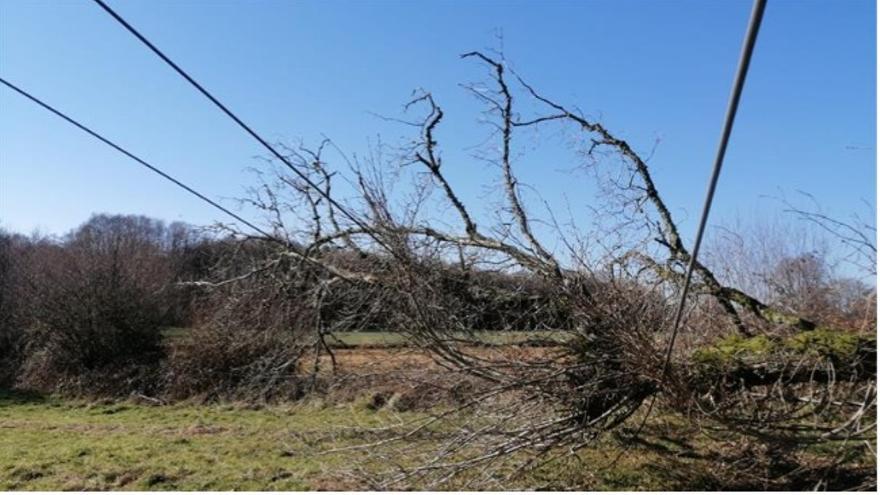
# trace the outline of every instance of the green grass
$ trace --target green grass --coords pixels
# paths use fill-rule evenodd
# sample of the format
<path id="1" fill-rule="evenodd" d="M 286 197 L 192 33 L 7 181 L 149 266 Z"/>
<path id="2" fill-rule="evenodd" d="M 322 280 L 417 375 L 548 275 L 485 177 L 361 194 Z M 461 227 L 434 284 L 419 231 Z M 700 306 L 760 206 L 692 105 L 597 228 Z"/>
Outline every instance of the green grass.
<path id="1" fill-rule="evenodd" d="M 327 405 L 317 401 L 255 408 L 242 405 L 172 405 L 156 406 L 122 402 L 96 404 L 0 391 L 0 490 L 261 490 L 370 489 L 369 485 L 352 477 L 352 468 L 376 475 L 389 467 L 382 454 L 411 467 L 416 457 L 427 458 L 441 445 L 436 435 L 422 435 L 406 442 L 330 453 L 325 450 L 359 445 L 390 437 L 405 422 L 426 418 L 425 413 L 399 413 L 389 409 L 372 410 L 365 399 L 341 405 Z M 608 436 L 573 456 L 553 462 L 508 485 L 503 484 L 495 488 L 619 490 L 720 489 L 715 471 L 729 461 L 713 460 L 706 449 L 711 441 L 688 427 L 686 422 L 661 415 L 650 421 L 643 441 L 614 462 L 621 445 Z M 452 489 L 467 487 L 459 478 L 439 488 Z M 454 421 L 433 428 L 436 434 L 456 427 Z M 498 466 L 502 473 L 511 469 L 515 460 Z M 859 461 L 860 465 L 870 465 L 870 459 Z M 422 488 L 417 482 L 408 489 Z M 409 454 L 398 453 L 403 446 Z"/>
<path id="2" fill-rule="evenodd" d="M 361 445 L 392 436 L 405 423 L 426 418 L 428 413 L 395 411 L 391 405 L 378 410 L 369 407 L 371 390 L 364 390 L 361 398 L 346 404 L 328 404 L 316 398 L 297 403 L 255 407 L 240 404 L 181 404 L 157 406 L 124 401 L 93 403 L 15 392 L 0 391 L 0 490 L 261 490 L 370 489 L 366 482 L 353 480 L 351 469 L 358 468 L 374 476 L 389 467 L 381 455 L 410 466 L 433 455 L 442 444 L 442 435 L 424 435 L 401 444 L 386 444 L 368 449 L 354 449 L 328 454 L 327 450 Z M 503 484 L 492 488 L 623 490 L 762 488 L 751 481 L 725 475 L 723 469 L 738 458 L 724 458 L 722 454 L 737 444 L 735 437 L 712 440 L 681 418 L 657 412 L 646 427 L 643 441 L 615 460 L 621 445 L 609 435 L 572 456 L 548 464 L 509 485 Z M 731 339 L 720 342 L 708 356 L 740 357 L 766 353 L 781 345 L 802 351 L 818 348 L 824 352 L 851 352 L 851 338 L 816 331 L 777 343 L 759 339 Z M 406 344 L 400 334 L 378 332 L 340 333 L 339 339 L 349 346 L 397 346 Z M 496 344 L 523 342 L 531 338 L 562 338 L 561 334 L 529 332 L 486 332 L 476 335 L 481 342 Z M 843 445 L 851 452 L 848 469 L 873 471 L 875 460 L 858 444 Z M 841 457 L 841 445 L 830 445 L 809 453 L 809 459 L 835 459 Z M 433 434 L 456 429 L 456 421 L 436 424 Z M 442 489 L 468 488 L 463 480 L 456 478 Z M 810 481 L 800 485 L 778 485 L 778 489 L 811 489 Z M 168 329 L 168 338 L 184 335 L 188 329 Z M 503 473 L 519 459 L 514 458 L 497 467 Z M 466 419 L 480 421 L 484 418 L 473 415 Z M 418 482 L 409 488 L 420 489 Z"/>
<path id="3" fill-rule="evenodd" d="M 190 333 L 190 328 L 180 327 L 166 327 L 161 332 L 162 336 L 166 339 L 175 339 L 183 337 Z"/>
<path id="4" fill-rule="evenodd" d="M 256 410 L 234 405 L 199 406 L 191 405 L 151 406 L 123 402 L 98 405 L 0 392 L 0 490 L 106 490 L 111 489 L 194 490 L 297 490 L 321 488 L 359 458 L 361 452 L 351 451 L 344 454 L 318 455 L 323 450 L 365 442 L 344 433 L 355 427 L 376 427 L 414 418 L 412 414 L 372 411 L 357 404 L 334 407 L 308 404 L 269 407 Z"/>
<path id="5" fill-rule="evenodd" d="M 277 490 L 368 489 L 364 484 L 353 484 L 348 470 L 357 466 L 375 473 L 389 467 L 374 456 L 383 453 L 392 454 L 400 445 L 322 454 L 327 449 L 359 445 L 377 440 L 368 430 L 426 417 L 423 413 L 402 413 L 365 407 L 366 400 L 338 406 L 309 403 L 252 408 L 232 405 L 178 405 L 154 406 L 122 402 L 97 404 L 0 392 L 0 490 Z M 529 486 L 614 488 L 653 487 L 663 486 L 663 479 L 650 465 L 657 456 L 639 454 L 628 458 L 598 475 L 580 465 L 576 472 L 570 460 L 549 464 L 521 482 Z M 614 451 L 599 446 L 582 454 L 582 458 L 598 465 L 609 462 Z M 421 455 L 430 455 L 440 444 L 425 438 L 409 441 L 405 447 Z M 454 427 L 454 423 L 438 426 L 435 432 Z M 405 463 L 409 460 L 401 457 L 394 460 Z"/>

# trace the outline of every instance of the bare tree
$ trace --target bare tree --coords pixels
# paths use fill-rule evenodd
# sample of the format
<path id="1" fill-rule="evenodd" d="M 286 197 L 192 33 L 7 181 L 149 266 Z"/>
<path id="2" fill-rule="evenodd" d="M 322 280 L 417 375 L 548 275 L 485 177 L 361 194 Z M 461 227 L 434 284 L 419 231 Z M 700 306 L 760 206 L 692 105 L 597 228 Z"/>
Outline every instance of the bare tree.
<path id="1" fill-rule="evenodd" d="M 670 298 L 677 293 L 691 255 L 643 157 L 603 125 L 544 96 L 509 69 L 506 61 L 475 51 L 462 56 L 489 69 L 489 84 L 464 86 L 484 107 L 493 146 L 479 157 L 497 167 L 502 200 L 493 224 L 474 215 L 447 175 L 437 133 L 445 114 L 430 92 L 418 92 L 406 106 L 407 113 L 421 110 L 421 116 L 405 122 L 418 130 L 418 136 L 388 156 L 381 147 L 364 158 L 348 157 L 327 140 L 314 149 L 288 147 L 289 163 L 272 169 L 247 201 L 265 213 L 275 235 L 264 255 L 245 273 L 230 273 L 201 285 L 218 288 L 262 281 L 257 294 L 288 294 L 288 287 L 299 287 L 294 299 L 308 302 L 308 312 L 293 307 L 281 313 L 318 315 L 312 324 L 284 323 L 312 335 L 315 368 L 326 330 L 321 308 L 356 287 L 400 320 L 399 327 L 442 366 L 481 379 L 485 386 L 462 406 L 437 416 L 430 423 L 476 407 L 485 413 L 458 429 L 443 449 L 416 468 L 404 469 L 389 478 L 392 482 L 424 476 L 439 484 L 460 472 L 476 470 L 490 479 L 497 460 L 525 454 L 518 473 L 560 455 L 572 455 L 606 432 L 618 430 L 652 397 L 661 396 L 667 409 L 758 438 L 772 438 L 792 444 L 864 437 L 873 428 L 875 371 L 870 367 L 871 341 L 859 337 L 831 350 L 822 347 L 824 333 L 803 332 L 816 327 L 792 306 L 779 307 L 735 287 L 724 285 L 708 266 L 698 261 L 692 308 L 711 300 L 706 322 L 716 328 L 716 340 L 725 335 L 725 319 L 739 336 L 701 354 L 682 349 L 669 364 L 664 359 L 662 336 L 669 323 Z M 609 198 L 602 210 L 626 235 L 600 232 L 617 240 L 599 253 L 585 242 L 583 233 L 565 232 L 551 210 L 543 221 L 529 207 L 515 164 L 514 139 L 525 130 L 536 131 L 554 123 L 574 130 L 587 163 L 597 170 L 600 157 L 621 167 L 600 185 Z M 523 357 L 476 347 L 473 320 L 462 313 L 460 294 L 472 290 L 475 272 L 503 274 L 522 273 L 541 281 L 572 316 L 565 338 L 554 352 Z M 434 199 L 450 207 L 458 225 L 438 221 L 425 211 Z M 521 99 L 541 109 L 534 117 L 524 117 L 515 105 Z M 269 313 L 273 298 L 260 296 L 250 314 Z M 288 176 L 291 165 L 320 186 L 315 189 Z M 356 192 L 352 198 L 337 197 L 339 179 Z M 324 156 L 328 149 L 335 151 L 345 167 L 334 168 Z M 401 177 L 412 178 L 407 195 L 394 194 Z M 538 228 L 549 229 L 558 248 L 550 248 Z M 766 340 L 768 353 L 756 357 L 750 350 Z M 425 428 L 426 423 L 399 437 L 403 441 Z M 804 424 L 819 434 L 803 435 Z M 403 170 L 423 171 L 404 176 Z"/>
<path id="2" fill-rule="evenodd" d="M 845 259 L 860 269 L 876 276 L 877 258 L 876 239 L 877 235 L 876 226 L 871 219 L 875 213 L 875 208 L 865 201 L 865 207 L 871 212 L 868 220 L 856 213 L 852 214 L 849 219 L 840 219 L 826 213 L 813 195 L 800 191 L 801 196 L 810 202 L 810 207 L 797 206 L 784 197 L 780 199 L 786 207 L 787 212 L 806 222 L 813 224 L 829 234 L 840 242 L 847 248 L 848 252 Z"/>

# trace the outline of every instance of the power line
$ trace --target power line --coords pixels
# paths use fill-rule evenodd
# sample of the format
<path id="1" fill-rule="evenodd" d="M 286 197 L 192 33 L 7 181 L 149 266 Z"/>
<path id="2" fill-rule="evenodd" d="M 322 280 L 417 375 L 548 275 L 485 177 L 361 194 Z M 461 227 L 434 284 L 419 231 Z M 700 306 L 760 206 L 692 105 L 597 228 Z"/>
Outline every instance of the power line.
<path id="1" fill-rule="evenodd" d="M 690 283 L 701 244 L 732 128 L 758 32 L 766 5 L 766 0 L 755 0 L 741 54 L 713 168 L 694 245 L 688 265 L 681 297 L 676 311 L 672 333 L 666 355 L 663 375 L 665 375 L 679 328 Z M 281 154 L 188 74 L 110 7 L 102 0 L 93 0 L 133 35 L 179 74 L 243 129 L 302 179 L 305 183 L 327 199 L 327 201 L 360 227 L 364 229 L 364 225 L 303 173 L 297 169 Z"/>
<path id="2" fill-rule="evenodd" d="M 127 30 L 194 87 L 273 155 L 283 163 L 310 187 L 323 197 L 334 207 L 382 246 L 390 251 L 393 251 L 362 222 L 313 181 L 305 174 L 298 169 L 285 157 L 209 92 L 185 71 L 173 61 L 102 0 L 93 0 Z"/>
<path id="3" fill-rule="evenodd" d="M 196 190 L 142 159 L 100 134 L 84 125 L 10 82 L 0 77 L 0 82 L 21 95 L 83 131 L 145 167 L 217 209 L 270 240 L 278 242 L 276 238 L 257 226 L 202 194 Z"/>
<path id="4" fill-rule="evenodd" d="M 702 240 L 729 139 L 758 32 L 766 5 L 766 0 L 755 0 L 742 50 L 715 160 L 694 245 L 686 272 L 684 285 L 674 321 L 672 334 L 668 348 L 664 368 L 664 376 L 679 328 L 690 283 Z M 363 224 L 309 178 L 290 163 L 287 159 L 180 67 L 174 62 L 102 0 L 93 0 L 103 9 L 160 58 L 256 140 L 302 179 L 305 183 L 327 199 L 327 201 L 360 227 L 367 231 Z"/>
<path id="5" fill-rule="evenodd" d="M 666 377 L 674 348 L 675 341 L 679 331 L 688 292 L 705 229 L 732 129 L 754 48 L 766 5 L 766 0 L 755 0 L 744 40 L 729 102 L 723 125 L 720 139 L 705 198 L 696 237 L 686 271 L 684 284 L 676 311 L 671 335 L 666 351 L 658 388 Z M 656 401 L 656 393 L 651 399 L 646 413 L 634 436 L 638 436 L 646 425 Z M 617 461 L 624 452 L 620 453 L 611 464 Z"/>
<path id="6" fill-rule="evenodd" d="M 741 96 L 766 4 L 766 0 L 755 0 L 753 6 L 745 38 L 743 44 L 731 94 L 712 171 L 694 244 L 688 264 L 683 288 L 675 316 L 672 333 L 666 354 L 662 376 L 665 376 L 681 321 L 689 287 L 704 233 L 722 166 Z"/>

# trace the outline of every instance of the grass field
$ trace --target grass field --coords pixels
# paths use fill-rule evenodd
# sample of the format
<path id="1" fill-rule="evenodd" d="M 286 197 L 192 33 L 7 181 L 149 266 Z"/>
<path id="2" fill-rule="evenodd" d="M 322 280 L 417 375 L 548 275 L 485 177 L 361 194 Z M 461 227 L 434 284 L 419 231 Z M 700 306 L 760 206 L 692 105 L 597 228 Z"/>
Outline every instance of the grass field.
<path id="1" fill-rule="evenodd" d="M 388 466 L 385 455 L 411 468 L 415 456 L 431 456 L 441 445 L 443 434 L 456 426 L 454 421 L 437 425 L 430 435 L 371 447 L 326 453 L 332 449 L 361 446 L 396 436 L 410 423 L 428 418 L 437 408 L 401 410 L 390 397 L 377 405 L 376 394 L 405 393 L 410 386 L 400 378 L 409 372 L 427 373 L 423 379 L 440 379 L 429 356 L 417 349 L 407 348 L 394 334 L 362 333 L 339 336 L 349 348 L 335 352 L 342 372 L 371 378 L 348 386 L 347 395 L 316 396 L 299 402 L 256 407 L 238 403 L 156 405 L 140 399 L 91 402 L 0 390 L 0 490 L 362 490 L 374 487 L 357 475 L 377 476 Z M 800 455 L 795 468 L 783 464 L 780 473 L 772 473 L 773 466 L 758 465 L 754 479 L 731 475 L 730 466 L 755 461 L 757 453 L 741 449 L 735 439 L 713 438 L 679 418 L 658 413 L 648 423 L 639 443 L 631 444 L 626 454 L 616 460 L 622 446 L 614 436 L 607 436 L 571 457 L 548 464 L 515 483 L 492 488 L 577 489 L 587 490 L 812 489 L 816 483 L 811 471 L 799 471 L 801 465 L 811 467 L 845 455 L 837 488 L 857 486 L 875 470 L 875 457 L 861 444 L 832 445 Z M 512 359 L 552 352 L 552 348 L 510 346 L 506 348 L 480 348 L 481 352 L 509 352 Z M 493 343 L 507 343 L 533 335 L 492 333 Z M 460 479 L 439 487 L 443 489 L 466 488 Z M 416 482 L 403 488 L 424 488 Z"/>
<path id="2" fill-rule="evenodd" d="M 0 399 L 0 490 L 104 490 L 108 489 L 205 490 L 313 489 L 342 487 L 344 479 L 333 474 L 357 459 L 359 453 L 318 456 L 319 451 L 357 442 L 337 434 L 345 428 L 378 426 L 407 419 L 407 415 L 371 410 L 354 404 L 338 408 L 300 404 L 255 410 L 231 405 L 205 406 L 180 405 L 153 406 L 123 402 L 97 405 L 31 396 L 5 394 Z M 320 440 L 336 432 L 332 440 Z"/>
<path id="3" fill-rule="evenodd" d="M 371 458 L 377 450 L 351 450 L 334 454 L 320 454 L 329 449 L 363 444 L 374 439 L 353 432 L 419 419 L 419 413 L 399 413 L 389 410 L 372 410 L 361 401 L 335 406 L 310 403 L 255 409 L 236 405 L 195 406 L 191 405 L 152 406 L 127 402 L 93 404 L 27 395 L 7 393 L 0 395 L 0 490 L 255 490 L 366 489 L 352 480 L 348 470 L 355 465 L 377 470 L 382 467 Z M 649 463 L 658 461 L 655 457 L 642 455 L 610 469 L 590 483 L 598 488 L 657 487 L 663 481 Z M 559 465 L 551 472 L 538 473 L 536 483 L 546 484 L 550 475 L 572 477 L 572 473 L 563 474 Z M 609 455 L 587 452 L 587 458 L 606 459 Z M 435 446 L 424 444 L 426 453 Z"/>
<path id="4" fill-rule="evenodd" d="M 333 405 L 317 401 L 257 408 L 240 405 L 148 405 L 129 402 L 88 403 L 19 393 L 0 392 L 0 490 L 369 490 L 369 484 L 353 478 L 353 467 L 377 474 L 387 466 L 376 455 L 395 453 L 396 444 L 331 453 L 326 450 L 368 444 L 383 436 L 376 429 L 392 427 L 425 417 L 425 413 L 401 413 L 389 408 L 372 409 L 365 400 Z M 650 421 L 642 443 L 636 445 L 615 462 L 620 446 L 610 437 L 570 458 L 549 464 L 528 475 L 518 486 L 548 489 L 628 490 L 761 489 L 759 482 L 743 478 L 734 486 L 720 484 L 721 473 L 729 463 L 722 452 L 729 447 L 698 434 L 669 417 Z M 874 472 L 871 456 L 863 448 L 846 467 L 859 476 Z M 428 454 L 439 446 L 430 438 L 408 441 L 407 447 Z M 787 480 L 774 488 L 810 490 L 812 481 L 807 478 Z M 824 456 L 844 454 L 834 445 Z M 454 482 L 441 487 L 451 489 L 462 487 Z M 723 454 L 712 454 L 709 445 Z M 407 488 L 420 489 L 418 482 Z M 406 465 L 406 457 L 396 457 Z"/>
<path id="5" fill-rule="evenodd" d="M 28 395 L 0 393 L 0 490 L 335 490 L 368 489 L 367 485 L 355 481 L 350 470 L 355 466 L 377 472 L 384 467 L 374 456 L 382 451 L 393 452 L 394 445 L 322 455 L 322 451 L 374 441 L 375 436 L 356 433 L 420 418 L 420 413 L 397 413 L 388 409 L 372 410 L 362 401 L 333 406 L 315 402 L 256 409 L 233 405 L 177 405 L 155 406 L 125 402 L 93 404 Z M 712 487 L 711 481 L 688 475 L 688 466 L 699 466 L 699 461 L 682 458 L 676 461 L 684 471 L 669 470 L 671 442 L 657 447 L 638 447 L 615 464 L 610 464 L 618 450 L 605 442 L 582 452 L 578 461 L 572 458 L 546 466 L 524 481 L 528 486 L 563 489 L 574 487 L 611 490 Z M 428 440 L 415 447 L 429 453 L 435 446 Z"/>

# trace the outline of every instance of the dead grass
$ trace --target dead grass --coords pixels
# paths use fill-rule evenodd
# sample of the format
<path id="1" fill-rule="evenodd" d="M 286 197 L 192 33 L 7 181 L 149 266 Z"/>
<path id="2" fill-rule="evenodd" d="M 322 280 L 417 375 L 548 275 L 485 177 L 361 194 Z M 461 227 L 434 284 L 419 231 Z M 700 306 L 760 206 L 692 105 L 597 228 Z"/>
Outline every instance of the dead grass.
<path id="1" fill-rule="evenodd" d="M 399 348 L 372 348 L 338 349 L 334 351 L 338 366 L 337 370 L 342 372 L 363 374 L 368 373 L 413 370 L 424 370 L 445 371 L 428 352 L 413 347 L 403 347 Z M 534 347 L 515 345 L 505 345 L 486 347 L 463 347 L 464 352 L 485 358 L 502 356 L 506 359 L 525 360 L 547 357 L 558 349 L 554 347 Z M 322 368 L 329 369 L 330 357 L 324 357 Z"/>

